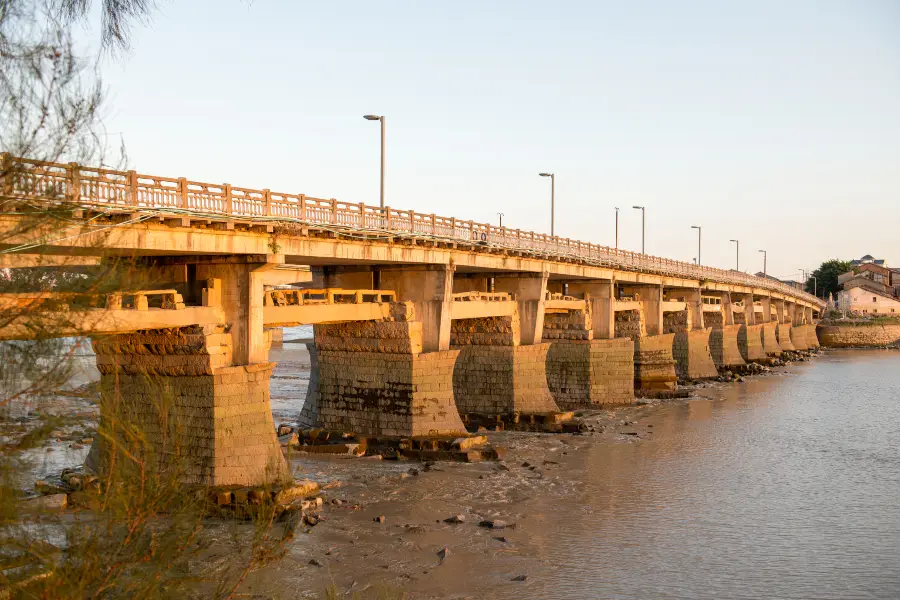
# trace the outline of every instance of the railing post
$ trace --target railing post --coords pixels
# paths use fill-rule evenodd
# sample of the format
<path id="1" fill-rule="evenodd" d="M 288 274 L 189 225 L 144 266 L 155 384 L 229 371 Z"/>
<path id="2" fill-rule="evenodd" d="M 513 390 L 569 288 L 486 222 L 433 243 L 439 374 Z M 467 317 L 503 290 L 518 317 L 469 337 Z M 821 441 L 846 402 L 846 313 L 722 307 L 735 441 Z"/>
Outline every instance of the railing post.
<path id="1" fill-rule="evenodd" d="M 81 188 L 80 167 L 77 162 L 70 162 L 69 166 L 71 193 L 70 192 L 71 202 L 76 203 L 80 202 L 81 194 Z"/>
<path id="2" fill-rule="evenodd" d="M 384 212 L 385 224 L 386 230 L 392 230 L 391 213 L 391 207 L 385 207 Z"/>
<path id="3" fill-rule="evenodd" d="M 432 235 L 436 235 L 437 234 L 436 227 L 436 216 L 433 212 L 431 215 L 431 223 Z"/>
<path id="4" fill-rule="evenodd" d="M 11 196 L 13 191 L 14 185 L 13 177 L 12 173 L 13 169 L 13 163 L 11 154 L 7 152 L 3 152 L 0 156 L 0 174 L 3 178 L 0 187 L 0 192 L 5 196 Z"/>
<path id="5" fill-rule="evenodd" d="M 232 188 L 231 184 L 226 183 L 224 186 L 225 201 L 224 210 L 225 214 L 231 215 L 233 210 L 232 197 Z"/>
<path id="6" fill-rule="evenodd" d="M 474 238 L 474 221 L 469 221 L 469 241 L 472 241 Z"/>
<path id="7" fill-rule="evenodd" d="M 302 220 L 306 220 L 306 198 L 305 194 L 300 194 L 300 213 L 299 218 Z"/>
<path id="8" fill-rule="evenodd" d="M 271 216 L 271 191 L 267 188 L 263 190 L 265 217 L 266 216 Z"/>
<path id="9" fill-rule="evenodd" d="M 133 207 L 138 205 L 138 182 L 137 175 L 136 171 L 132 170 L 128 172 L 128 191 L 129 201 Z"/>
<path id="10" fill-rule="evenodd" d="M 455 217 L 451 217 L 451 237 L 455 239 L 457 238 L 456 229 L 456 219 Z"/>
<path id="11" fill-rule="evenodd" d="M 331 223 L 336 225 L 337 221 L 337 200 L 333 198 L 330 200 L 331 204 Z"/>
<path id="12" fill-rule="evenodd" d="M 366 226 L 365 219 L 365 204 L 361 202 L 359 204 L 359 226 L 363 228 Z"/>
<path id="13" fill-rule="evenodd" d="M 180 206 L 185 209 L 189 208 L 188 197 L 188 192 L 187 179 L 184 177 L 180 177 L 178 180 L 179 191 L 180 201 Z"/>
<path id="14" fill-rule="evenodd" d="M 415 232 L 415 212 L 412 210 L 407 211 L 409 212 L 410 224 L 409 231 L 414 234 Z"/>

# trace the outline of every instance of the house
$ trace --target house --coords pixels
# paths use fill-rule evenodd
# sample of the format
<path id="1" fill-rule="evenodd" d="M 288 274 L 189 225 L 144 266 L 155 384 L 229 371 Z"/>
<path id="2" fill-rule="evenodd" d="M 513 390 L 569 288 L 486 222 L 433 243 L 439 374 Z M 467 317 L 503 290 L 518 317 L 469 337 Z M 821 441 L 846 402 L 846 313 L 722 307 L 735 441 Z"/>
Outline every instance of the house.
<path id="1" fill-rule="evenodd" d="M 900 316 L 900 270 L 888 267 L 883 259 L 875 259 L 870 255 L 865 255 L 861 259 L 852 261 L 853 268 L 838 277 L 838 283 L 842 289 L 838 292 L 837 305 L 839 310 L 857 312 L 867 314 L 895 314 Z"/>
<path id="2" fill-rule="evenodd" d="M 854 282 L 850 287 L 846 287 L 838 292 L 837 305 L 839 310 L 867 314 L 900 316 L 900 298 L 865 284 Z"/>

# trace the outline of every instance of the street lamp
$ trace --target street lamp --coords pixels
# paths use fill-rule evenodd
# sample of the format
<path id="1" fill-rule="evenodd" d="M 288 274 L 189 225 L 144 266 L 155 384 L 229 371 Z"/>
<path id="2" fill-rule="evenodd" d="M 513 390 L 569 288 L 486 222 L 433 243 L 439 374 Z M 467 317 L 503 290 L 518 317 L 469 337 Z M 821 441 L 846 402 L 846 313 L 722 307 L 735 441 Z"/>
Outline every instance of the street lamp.
<path id="1" fill-rule="evenodd" d="M 380 205 L 383 210 L 385 206 L 385 192 L 384 188 L 385 176 L 385 116 L 369 115 L 364 115 L 364 119 L 371 121 L 380 121 L 381 125 L 381 162 L 380 185 Z"/>
<path id="2" fill-rule="evenodd" d="M 814 276 L 810 275 L 810 276 L 814 281 L 814 296 L 818 297 L 817 296 L 817 280 L 816 276 Z"/>
<path id="3" fill-rule="evenodd" d="M 498 211 L 499 221 L 499 225 L 502 229 L 503 226 L 502 221 L 504 214 L 505 213 L 499 212 Z"/>
<path id="4" fill-rule="evenodd" d="M 739 240 L 733 239 L 729 241 L 732 242 L 736 243 L 736 271 L 739 271 Z"/>
<path id="5" fill-rule="evenodd" d="M 702 226 L 690 226 L 693 228 L 698 230 L 698 255 L 696 259 L 697 265 L 700 266 L 701 254 L 701 244 Z"/>
<path id="6" fill-rule="evenodd" d="M 551 181 L 551 237 L 555 237 L 555 175 L 552 173 L 545 173 L 543 172 L 538 175 L 544 177 L 550 177 Z"/>
<path id="7" fill-rule="evenodd" d="M 642 249 L 640 253 L 645 254 L 645 206 L 633 206 L 634 209 L 640 209 L 642 212 Z"/>
<path id="8" fill-rule="evenodd" d="M 767 274 L 767 251 L 765 250 L 760 250 L 758 251 L 764 254 L 764 270 L 763 272 L 765 277 Z"/>
<path id="9" fill-rule="evenodd" d="M 619 245 L 618 240 L 618 235 L 619 213 L 619 208 L 615 206 L 615 247 L 617 250 Z"/>

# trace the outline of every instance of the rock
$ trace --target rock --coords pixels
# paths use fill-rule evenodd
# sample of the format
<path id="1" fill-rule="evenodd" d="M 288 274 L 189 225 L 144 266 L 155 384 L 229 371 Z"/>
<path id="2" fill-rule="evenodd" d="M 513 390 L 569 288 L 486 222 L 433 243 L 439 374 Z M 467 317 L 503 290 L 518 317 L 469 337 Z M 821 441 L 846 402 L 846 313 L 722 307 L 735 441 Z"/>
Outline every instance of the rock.
<path id="1" fill-rule="evenodd" d="M 58 493 L 56 494 L 45 495 L 34 498 L 31 498 L 24 501 L 26 510 L 36 511 L 49 510 L 59 510 L 68 507 L 68 496 L 64 493 Z"/>
<path id="2" fill-rule="evenodd" d="M 530 463 L 526 461 L 521 464 L 522 467 L 527 468 L 531 466 L 531 464 Z"/>
<path id="3" fill-rule="evenodd" d="M 344 503 L 341 499 L 335 498 L 330 502 L 334 505 L 339 506 L 343 504 Z"/>
<path id="4" fill-rule="evenodd" d="M 309 559 L 311 560 L 307 563 L 314 566 L 321 567 L 324 565 L 317 560 L 315 559 Z"/>
<path id="5" fill-rule="evenodd" d="M 411 476 L 418 476 L 419 474 L 419 470 L 414 468 L 413 468 L 409 470 L 408 473 Z"/>
<path id="6" fill-rule="evenodd" d="M 466 519 L 463 514 L 458 514 L 444 519 L 445 523 L 453 524 L 457 524 L 464 523 Z"/>
<path id="7" fill-rule="evenodd" d="M 376 517 L 372 520 L 378 523 L 384 523 L 386 519 L 387 518 L 383 515 L 380 515 Z"/>
<path id="8" fill-rule="evenodd" d="M 450 553 L 450 552 L 449 548 L 445 546 L 440 550 L 436 553 L 441 564 L 445 559 Z"/>
<path id="9" fill-rule="evenodd" d="M 82 449 L 85 447 L 83 445 L 76 443 L 72 444 L 70 446 L 71 449 L 75 449 L 77 450 Z"/>
<path id="10" fill-rule="evenodd" d="M 311 526 L 315 526 L 319 523 L 320 519 L 317 515 L 304 515 L 304 521 L 307 525 Z"/>
<path id="11" fill-rule="evenodd" d="M 319 489 L 319 485 L 315 482 L 308 480 L 298 480 L 292 484 L 284 487 L 274 495 L 274 501 L 279 504 L 286 504 L 297 498 L 302 498 L 316 493 Z"/>
<path id="12" fill-rule="evenodd" d="M 506 465 L 502 463 L 501 463 L 496 466 L 497 471 L 510 471 L 509 467 Z"/>
<path id="13" fill-rule="evenodd" d="M 494 529 L 504 529 L 507 525 L 505 521 L 499 520 L 482 520 L 479 524 L 479 526 Z"/>
<path id="14" fill-rule="evenodd" d="M 527 575 L 520 575 L 515 577 L 510 581 L 523 582 L 527 580 Z"/>
<path id="15" fill-rule="evenodd" d="M 494 539 L 508 545 L 509 541 L 505 536 L 498 536 L 500 537 L 496 537 L 492 538 Z"/>

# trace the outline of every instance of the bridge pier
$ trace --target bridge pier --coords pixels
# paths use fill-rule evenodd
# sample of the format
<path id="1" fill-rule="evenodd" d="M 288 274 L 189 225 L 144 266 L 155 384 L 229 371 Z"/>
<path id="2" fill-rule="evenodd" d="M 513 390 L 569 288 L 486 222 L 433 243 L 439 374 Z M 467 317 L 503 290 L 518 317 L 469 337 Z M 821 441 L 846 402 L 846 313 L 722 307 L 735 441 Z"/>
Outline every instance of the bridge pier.
<path id="1" fill-rule="evenodd" d="M 664 334 L 664 299 L 662 286 L 622 288 L 625 297 L 616 301 L 615 307 L 616 313 L 615 330 L 617 338 L 630 338 L 634 344 L 634 391 L 644 391 L 675 390 L 677 378 L 673 353 L 674 334 Z"/>
<path id="2" fill-rule="evenodd" d="M 357 321 L 314 325 L 317 374 L 313 375 L 318 401 L 311 403 L 308 412 L 318 411 L 318 423 L 325 428 L 370 435 L 413 436 L 458 434 L 465 431 L 453 398 L 453 374 L 458 350 L 423 352 L 423 323 L 414 320 L 415 312 L 411 303 L 396 303 L 391 306 L 392 321 Z M 307 399 L 317 399 L 311 389 Z"/>
<path id="3" fill-rule="evenodd" d="M 87 466 L 98 473 L 106 472 L 113 459 L 128 462 L 130 455 L 149 461 L 151 468 L 174 473 L 183 483 L 217 485 L 257 485 L 284 480 L 291 475 L 275 435 L 269 399 L 269 381 L 274 365 L 268 362 L 233 366 L 233 333 L 224 333 L 225 325 L 207 325 L 171 330 L 156 330 L 98 338 L 92 341 L 101 375 L 101 401 L 100 430 L 108 434 L 96 436 L 87 460 Z"/>
<path id="4" fill-rule="evenodd" d="M 678 290 L 670 295 L 679 298 L 674 302 L 684 302 L 684 309 L 664 313 L 664 325 L 666 333 L 675 333 L 672 352 L 676 363 L 676 374 L 681 379 L 705 379 L 717 377 L 718 373 L 710 349 L 710 331 L 704 327 L 704 315 L 700 288 L 687 290 Z"/>
<path id="5" fill-rule="evenodd" d="M 598 327 L 609 330 L 608 315 L 602 314 L 598 324 L 593 321 L 592 307 L 598 305 L 586 297 L 583 310 L 555 311 L 548 309 L 545 313 L 543 339 L 550 342 L 546 368 L 549 389 L 558 406 L 565 411 L 600 406 L 632 403 L 634 399 L 634 355 L 633 342 L 629 339 L 594 339 Z M 574 286 L 570 283 L 569 292 L 576 293 Z M 605 304 L 610 310 L 612 306 L 607 297 Z M 599 284 L 609 290 L 608 284 Z"/>
<path id="6" fill-rule="evenodd" d="M 761 335 L 762 335 L 763 350 L 767 356 L 780 356 L 782 352 L 777 340 L 776 330 L 778 324 L 774 321 L 763 322 Z"/>

